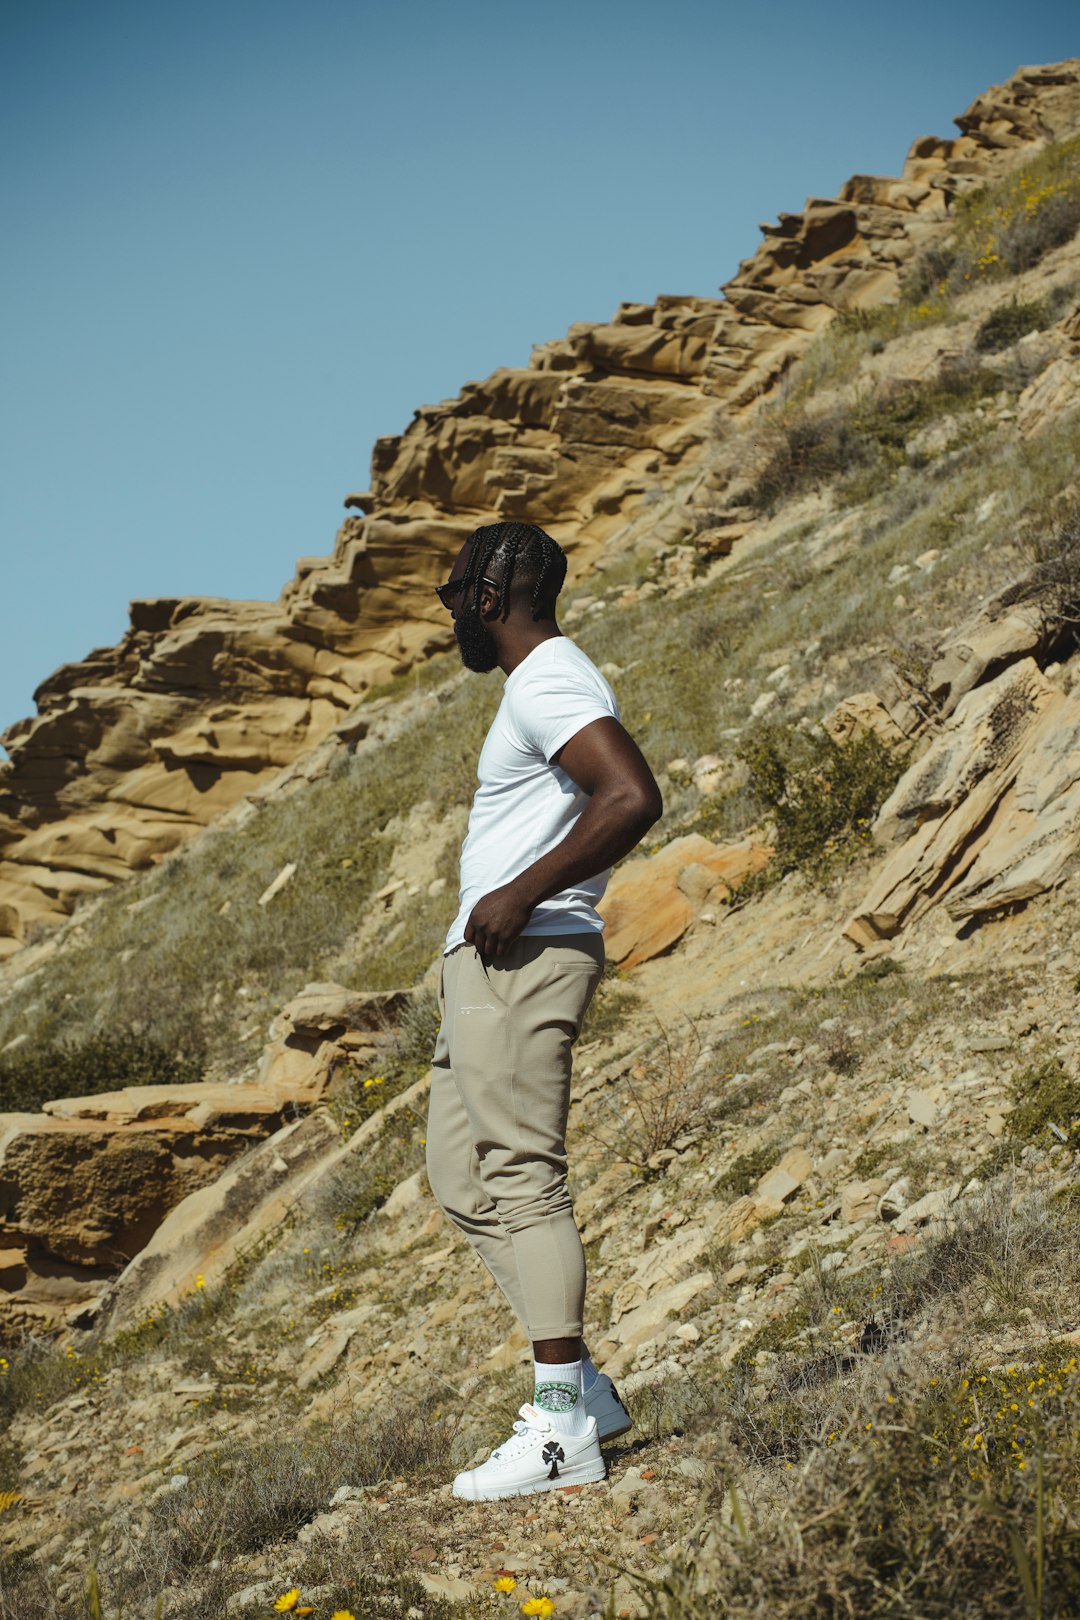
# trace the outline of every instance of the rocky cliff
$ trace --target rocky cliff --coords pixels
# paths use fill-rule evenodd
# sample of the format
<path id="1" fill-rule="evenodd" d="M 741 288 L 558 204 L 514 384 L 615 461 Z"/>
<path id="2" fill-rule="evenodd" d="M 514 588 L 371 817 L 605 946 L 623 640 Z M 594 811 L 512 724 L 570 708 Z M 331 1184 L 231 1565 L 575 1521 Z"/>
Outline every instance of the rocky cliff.
<path id="1" fill-rule="evenodd" d="M 623 304 L 610 323 L 574 325 L 565 338 L 536 348 L 528 368 L 500 370 L 448 401 L 419 410 L 405 433 L 375 444 L 370 491 L 348 497 L 349 512 L 330 557 L 303 559 L 277 603 L 165 599 L 132 603 L 130 629 L 120 643 L 56 671 L 35 693 L 39 713 L 4 733 L 10 762 L 0 768 L 0 956 L 12 956 L 35 930 L 63 919 L 79 897 L 156 862 L 326 737 L 367 689 L 450 643 L 449 629 L 430 592 L 464 537 L 477 524 L 504 515 L 540 521 L 566 545 L 580 574 L 651 492 L 691 478 L 718 424 L 754 409 L 835 314 L 893 298 L 905 263 L 948 230 L 955 197 L 1080 129 L 1080 59 L 1024 71 L 978 98 L 958 120 L 958 137 L 917 139 L 898 178 L 855 175 L 833 199 L 809 199 L 804 210 L 763 227 L 764 242 L 716 298 L 664 296 L 651 305 Z M 707 493 L 711 527 L 701 540 L 715 555 L 741 536 L 737 509 L 726 510 L 724 481 L 713 473 Z"/>

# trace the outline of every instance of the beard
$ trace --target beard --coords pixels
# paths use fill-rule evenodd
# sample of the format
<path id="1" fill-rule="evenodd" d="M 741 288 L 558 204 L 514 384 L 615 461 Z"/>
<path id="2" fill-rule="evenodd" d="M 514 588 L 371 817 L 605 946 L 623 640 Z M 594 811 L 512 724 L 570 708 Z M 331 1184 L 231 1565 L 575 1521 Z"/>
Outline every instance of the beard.
<path id="1" fill-rule="evenodd" d="M 498 665 L 498 653 L 495 640 L 491 633 L 483 624 L 475 609 L 459 610 L 454 623 L 455 633 L 463 663 L 468 670 L 478 673 L 488 673 Z"/>

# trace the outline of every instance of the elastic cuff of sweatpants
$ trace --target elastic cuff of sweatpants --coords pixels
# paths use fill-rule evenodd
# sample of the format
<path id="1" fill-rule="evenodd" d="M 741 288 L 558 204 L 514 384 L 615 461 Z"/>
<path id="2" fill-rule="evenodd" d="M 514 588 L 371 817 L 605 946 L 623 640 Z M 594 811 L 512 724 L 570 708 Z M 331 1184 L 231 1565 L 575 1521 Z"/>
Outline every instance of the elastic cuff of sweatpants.
<path id="1" fill-rule="evenodd" d="M 583 1322 L 581 1318 L 576 1321 L 568 1324 L 564 1321 L 548 1325 L 539 1325 L 529 1324 L 526 1329 L 529 1340 L 533 1342 L 566 1338 L 583 1337 Z"/>

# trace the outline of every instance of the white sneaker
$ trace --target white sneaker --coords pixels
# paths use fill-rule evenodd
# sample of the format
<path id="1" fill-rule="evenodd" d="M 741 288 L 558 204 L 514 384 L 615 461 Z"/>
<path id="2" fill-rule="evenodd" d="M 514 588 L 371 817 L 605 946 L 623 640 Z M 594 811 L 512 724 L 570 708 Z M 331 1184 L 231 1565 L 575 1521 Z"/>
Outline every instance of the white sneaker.
<path id="1" fill-rule="evenodd" d="M 495 1500 L 554 1489 L 567 1485 L 603 1481 L 608 1471 L 600 1451 L 596 1423 L 590 1419 L 584 1435 L 576 1436 L 561 1433 L 553 1427 L 547 1415 L 530 1403 L 520 1407 L 521 1420 L 515 1421 L 511 1437 L 492 1452 L 489 1460 L 474 1469 L 457 1474 L 452 1489 L 454 1497 L 476 1501 Z"/>
<path id="2" fill-rule="evenodd" d="M 601 1442 L 615 1438 L 629 1431 L 633 1424 L 633 1420 L 610 1377 L 601 1372 L 591 1388 L 584 1393 L 584 1404 L 587 1415 L 596 1421 L 598 1437 Z"/>

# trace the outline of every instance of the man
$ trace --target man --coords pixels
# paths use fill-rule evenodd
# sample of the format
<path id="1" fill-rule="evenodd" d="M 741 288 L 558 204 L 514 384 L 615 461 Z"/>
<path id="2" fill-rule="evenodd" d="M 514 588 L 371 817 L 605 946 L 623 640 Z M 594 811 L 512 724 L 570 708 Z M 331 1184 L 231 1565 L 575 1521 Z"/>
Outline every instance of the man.
<path id="1" fill-rule="evenodd" d="M 477 790 L 462 851 L 459 911 L 447 937 L 440 984 L 441 1029 L 435 1054 L 427 1135 L 428 1174 L 435 1197 L 485 1262 L 533 1342 L 534 1400 L 523 1407 L 513 1434 L 481 1466 L 456 1476 L 453 1494 L 472 1500 L 492 1500 L 606 1477 L 599 1441 L 626 1431 L 632 1423 L 609 1378 L 597 1373 L 581 1341 L 586 1267 L 567 1186 L 565 1135 L 570 1095 L 571 1049 L 603 968 L 602 923 L 596 910 L 614 861 L 628 853 L 663 812 L 660 791 L 640 751 L 620 723 L 612 688 L 583 652 L 557 626 L 554 607 L 566 573 L 566 555 L 544 531 L 528 523 L 506 522 L 480 527 L 470 536 L 437 594 L 452 614 L 464 664 L 478 673 L 500 667 L 507 677 L 501 703 L 480 755 Z"/>

